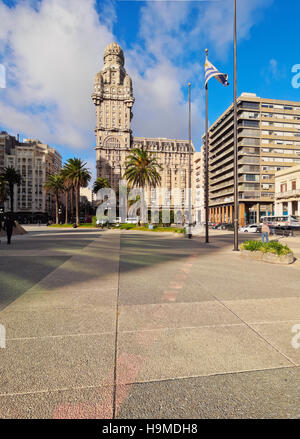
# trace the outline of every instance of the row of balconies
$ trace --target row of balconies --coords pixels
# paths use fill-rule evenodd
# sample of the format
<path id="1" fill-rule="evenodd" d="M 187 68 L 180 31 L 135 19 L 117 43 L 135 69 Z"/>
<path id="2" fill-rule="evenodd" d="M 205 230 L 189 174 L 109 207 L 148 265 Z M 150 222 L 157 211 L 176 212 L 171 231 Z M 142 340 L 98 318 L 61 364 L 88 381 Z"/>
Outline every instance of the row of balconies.
<path id="1" fill-rule="evenodd" d="M 246 156 L 244 155 L 243 157 L 239 159 L 239 164 L 260 164 L 260 157 Z M 229 156 L 225 158 L 220 162 L 216 164 L 210 163 L 211 169 L 220 168 L 220 167 L 223 169 L 224 164 L 228 162 L 233 162 L 233 154 L 230 154 Z M 241 152 L 239 150 L 239 156 L 241 156 Z M 233 148 L 231 148 L 231 151 L 233 151 Z"/>
<path id="2" fill-rule="evenodd" d="M 300 196 L 300 189 L 294 189 L 296 190 L 292 190 L 284 192 L 276 192 L 276 198 L 280 199 L 284 198 L 288 198 Z"/>

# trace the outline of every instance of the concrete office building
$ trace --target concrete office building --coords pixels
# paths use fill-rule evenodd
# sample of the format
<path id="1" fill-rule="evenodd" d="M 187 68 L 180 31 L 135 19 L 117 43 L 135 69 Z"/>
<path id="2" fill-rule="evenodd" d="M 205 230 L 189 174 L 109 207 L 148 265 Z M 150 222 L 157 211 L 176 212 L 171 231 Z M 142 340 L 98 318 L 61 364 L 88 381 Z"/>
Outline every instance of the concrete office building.
<path id="1" fill-rule="evenodd" d="M 239 206 L 240 226 L 247 222 L 254 223 L 258 221 L 262 215 L 270 215 L 274 212 L 275 173 L 288 168 L 300 162 L 300 102 L 294 102 L 259 98 L 255 94 L 243 93 L 238 99 L 238 150 Z M 234 181 L 233 166 L 234 155 L 233 148 L 233 106 L 231 105 L 209 129 L 209 157 L 210 161 L 209 178 L 209 193 L 210 219 L 214 222 L 233 222 Z"/>

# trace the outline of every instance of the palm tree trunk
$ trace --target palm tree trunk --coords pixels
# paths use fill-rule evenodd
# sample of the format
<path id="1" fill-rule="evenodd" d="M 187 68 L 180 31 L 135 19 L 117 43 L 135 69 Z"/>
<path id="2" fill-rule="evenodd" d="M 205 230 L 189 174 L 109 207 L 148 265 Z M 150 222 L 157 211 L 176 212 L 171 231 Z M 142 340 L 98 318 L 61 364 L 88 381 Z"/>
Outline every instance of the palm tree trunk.
<path id="1" fill-rule="evenodd" d="M 70 211 L 71 219 L 72 224 L 73 222 L 74 213 L 73 200 L 73 187 L 71 187 L 70 192 L 70 203 L 71 213 Z"/>
<path id="2" fill-rule="evenodd" d="M 9 186 L 10 198 L 11 209 L 11 213 L 13 213 L 14 209 L 14 185 L 10 184 Z"/>
<path id="3" fill-rule="evenodd" d="M 80 225 L 79 218 L 79 193 L 80 189 L 78 184 L 75 188 L 76 205 L 76 225 L 78 226 Z"/>
<path id="4" fill-rule="evenodd" d="M 68 224 L 68 190 L 66 190 L 65 193 L 65 224 Z"/>
<path id="5" fill-rule="evenodd" d="M 56 224 L 60 223 L 59 222 L 58 209 L 59 203 L 58 194 L 55 195 L 55 199 L 56 215 Z"/>

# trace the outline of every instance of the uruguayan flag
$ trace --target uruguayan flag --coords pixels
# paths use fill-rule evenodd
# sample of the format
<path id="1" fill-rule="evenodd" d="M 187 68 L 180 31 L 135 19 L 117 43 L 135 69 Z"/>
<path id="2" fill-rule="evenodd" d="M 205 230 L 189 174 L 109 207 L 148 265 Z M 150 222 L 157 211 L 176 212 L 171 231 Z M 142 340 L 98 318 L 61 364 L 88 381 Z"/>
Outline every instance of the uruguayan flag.
<path id="1" fill-rule="evenodd" d="M 228 75 L 223 73 L 220 73 L 215 66 L 208 61 L 208 59 L 206 59 L 205 66 L 205 86 L 206 86 L 209 80 L 213 77 L 214 77 L 221 83 L 225 86 L 228 86 L 229 84 L 228 79 Z"/>

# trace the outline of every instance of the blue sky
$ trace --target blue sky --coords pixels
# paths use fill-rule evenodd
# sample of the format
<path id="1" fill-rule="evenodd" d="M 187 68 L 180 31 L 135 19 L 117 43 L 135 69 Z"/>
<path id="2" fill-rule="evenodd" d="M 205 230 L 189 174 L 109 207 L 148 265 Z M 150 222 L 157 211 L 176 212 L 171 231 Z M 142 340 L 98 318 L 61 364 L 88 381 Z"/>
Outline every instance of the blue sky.
<path id="1" fill-rule="evenodd" d="M 209 60 L 222 71 L 229 74 L 230 87 L 222 87 L 215 79 L 209 82 L 209 119 L 211 124 L 231 104 L 233 92 L 232 27 L 232 0 L 210 1 L 181 1 L 47 0 L 0 0 L 0 61 L 6 69 L 6 88 L 0 88 L 0 128 L 25 137 L 38 138 L 44 142 L 57 147 L 65 159 L 76 155 L 86 160 L 93 171 L 95 161 L 94 139 L 95 112 L 90 98 L 94 76 L 102 67 L 103 52 L 106 45 L 115 40 L 124 48 L 126 63 L 125 68 L 132 77 L 136 101 L 133 109 L 134 115 L 132 126 L 134 135 L 160 137 L 187 138 L 187 83 L 192 82 L 193 142 L 199 151 L 204 125 L 204 49 L 209 48 Z M 300 64 L 298 23 L 300 14 L 300 4 L 294 0 L 238 0 L 238 93 L 246 91 L 265 97 L 300 101 L 300 88 L 292 88 L 292 66 Z"/>

